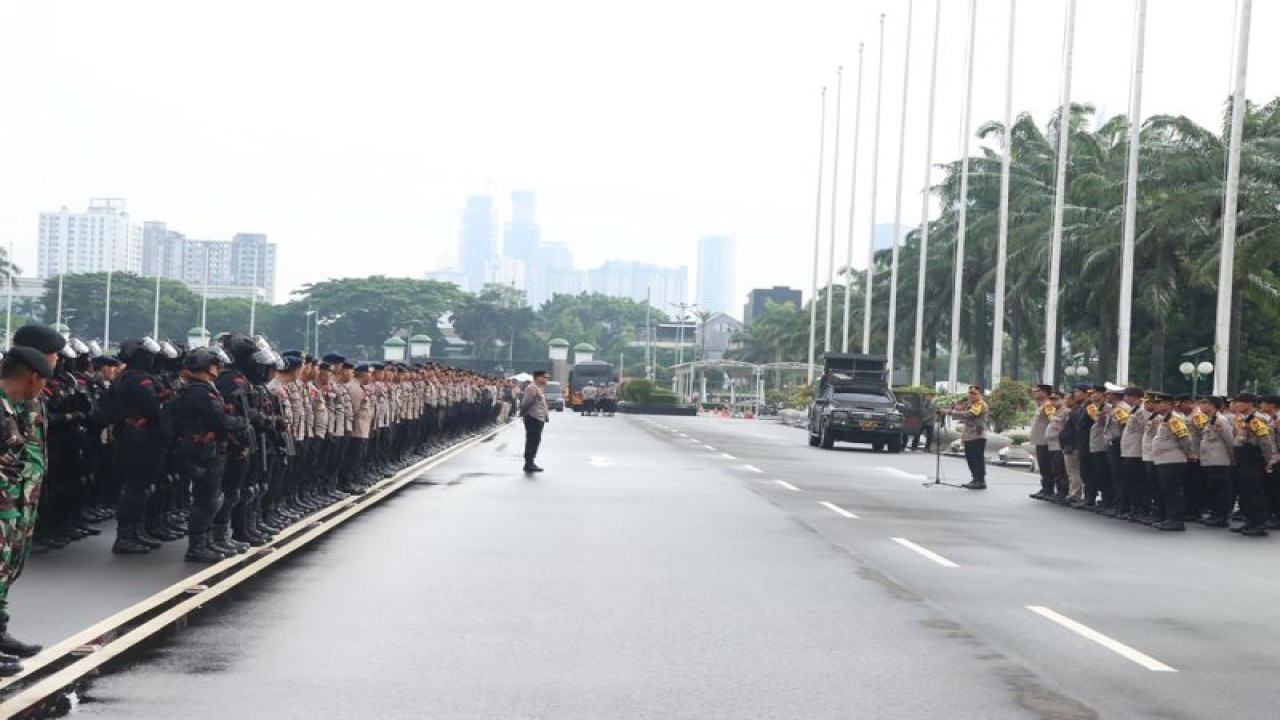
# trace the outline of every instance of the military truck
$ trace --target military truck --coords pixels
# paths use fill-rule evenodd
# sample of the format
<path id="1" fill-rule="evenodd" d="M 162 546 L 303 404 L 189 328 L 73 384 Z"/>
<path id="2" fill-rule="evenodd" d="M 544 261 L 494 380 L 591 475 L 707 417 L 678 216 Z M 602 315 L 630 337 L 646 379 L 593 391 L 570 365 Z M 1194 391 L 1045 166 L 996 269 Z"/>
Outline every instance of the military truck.
<path id="1" fill-rule="evenodd" d="M 808 433 L 810 446 L 832 449 L 836 442 L 867 443 L 876 451 L 901 452 L 905 444 L 904 408 L 896 399 L 888 383 L 888 365 L 886 357 L 860 354 L 827 354 L 824 358 L 824 370 L 814 389 L 814 398 L 808 412 Z"/>

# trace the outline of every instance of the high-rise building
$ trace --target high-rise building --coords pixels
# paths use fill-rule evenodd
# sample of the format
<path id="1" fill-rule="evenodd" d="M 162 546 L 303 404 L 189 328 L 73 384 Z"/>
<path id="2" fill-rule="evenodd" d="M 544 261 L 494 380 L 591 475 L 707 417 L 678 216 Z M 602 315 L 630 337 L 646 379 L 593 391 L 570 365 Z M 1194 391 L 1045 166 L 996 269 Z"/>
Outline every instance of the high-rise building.
<path id="1" fill-rule="evenodd" d="M 114 198 L 92 198 L 86 212 L 74 213 L 64 206 L 60 211 L 41 213 L 39 217 L 37 275 L 46 278 L 60 274 L 102 272 L 112 270 L 139 273 L 142 266 L 142 228 L 129 217 L 124 199 Z"/>
<path id="2" fill-rule="evenodd" d="M 536 194 L 529 191 L 516 191 L 511 194 L 511 221 L 506 224 L 504 238 L 504 254 L 507 258 L 523 262 L 526 268 L 531 268 L 538 264 L 540 245 L 540 228 L 536 219 Z"/>
<path id="3" fill-rule="evenodd" d="M 571 247 L 566 243 L 541 243 L 537 257 L 537 261 L 533 267 L 526 270 L 528 281 L 528 294 L 531 306 L 538 307 L 558 294 L 577 295 L 586 290 L 586 273 L 574 268 L 574 258 Z"/>
<path id="4" fill-rule="evenodd" d="M 186 237 L 182 233 L 168 229 L 165 222 L 147 221 L 142 224 L 142 254 L 141 275 L 152 277 L 157 276 L 175 278 L 182 278 L 185 259 Z"/>
<path id="5" fill-rule="evenodd" d="M 480 292 L 485 282 L 489 263 L 498 254 L 496 226 L 497 222 L 493 199 L 488 196 L 473 196 L 468 198 L 463 212 L 459 243 L 460 268 L 467 275 L 467 285 L 464 289 L 471 292 Z"/>
<path id="6" fill-rule="evenodd" d="M 801 291 L 785 286 L 775 286 L 767 289 L 753 289 L 748 296 L 748 301 L 744 308 L 743 323 L 748 326 L 756 319 L 764 315 L 768 310 L 769 302 L 779 305 L 790 303 L 797 308 L 803 307 Z"/>
<path id="7" fill-rule="evenodd" d="M 198 291 L 206 285 L 213 286 L 233 285 L 232 252 L 231 244 L 225 241 L 188 239 L 186 245 L 181 280 L 193 289 Z"/>
<path id="8" fill-rule="evenodd" d="M 700 239 L 698 257 L 698 289 L 697 304 L 701 310 L 728 314 L 736 309 L 734 305 L 736 278 L 736 264 L 735 239 L 731 236 L 708 236 Z"/>
<path id="9" fill-rule="evenodd" d="M 274 302 L 276 270 L 276 244 L 268 242 L 266 234 L 256 233 L 237 233 L 230 242 L 231 254 L 230 260 L 232 284 L 262 289 L 266 302 Z"/>
<path id="10" fill-rule="evenodd" d="M 523 261 L 502 257 L 495 257 L 487 264 L 485 284 L 497 284 L 523 291 L 526 291 L 526 269 Z"/>
<path id="11" fill-rule="evenodd" d="M 599 267 L 587 271 L 587 291 L 615 297 L 626 297 L 638 302 L 649 301 L 654 308 L 668 313 L 672 312 L 672 305 L 685 302 L 687 298 L 687 268 L 682 266 L 678 268 L 668 268 L 632 261 L 607 261 Z"/>

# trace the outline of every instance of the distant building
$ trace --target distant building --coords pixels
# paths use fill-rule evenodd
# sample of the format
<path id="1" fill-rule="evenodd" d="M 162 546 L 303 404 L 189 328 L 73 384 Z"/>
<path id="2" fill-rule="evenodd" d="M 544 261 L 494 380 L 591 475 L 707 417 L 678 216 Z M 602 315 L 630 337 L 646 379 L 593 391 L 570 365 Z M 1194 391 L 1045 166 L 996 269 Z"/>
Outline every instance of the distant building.
<path id="1" fill-rule="evenodd" d="M 182 233 L 169 229 L 165 222 L 148 221 L 142 224 L 142 254 L 141 275 L 151 277 L 181 278 L 183 273 L 187 238 Z"/>
<path id="2" fill-rule="evenodd" d="M 268 242 L 266 234 L 254 233 L 237 233 L 230 242 L 231 248 L 232 284 L 243 287 L 262 288 L 266 302 L 274 303 L 276 280 L 276 244 Z"/>
<path id="3" fill-rule="evenodd" d="M 698 255 L 698 288 L 697 303 L 700 309 L 728 314 L 732 309 L 736 295 L 736 242 L 732 236 L 708 236 L 700 239 Z"/>
<path id="4" fill-rule="evenodd" d="M 770 302 L 779 305 L 790 303 L 797 308 L 803 307 L 802 291 L 785 286 L 776 286 L 766 289 L 753 289 L 748 296 L 748 301 L 744 307 L 743 318 L 744 325 L 750 326 L 755 319 L 764 315 L 767 311 Z"/>
<path id="5" fill-rule="evenodd" d="M 727 351 L 739 347 L 735 339 L 745 328 L 744 324 L 734 318 L 722 313 L 715 313 L 698 327 L 698 339 L 699 351 L 703 356 L 699 359 L 712 360 L 723 360 Z"/>
<path id="6" fill-rule="evenodd" d="M 39 217 L 37 273 L 38 277 L 45 278 L 62 274 L 104 272 L 110 270 L 140 273 L 142 266 L 142 227 L 131 219 L 123 199 L 115 198 L 92 198 L 86 212 L 72 212 L 65 206 L 59 211 L 41 213 Z"/>
<path id="7" fill-rule="evenodd" d="M 472 292 L 479 292 L 484 286 L 490 261 L 500 253 L 497 244 L 497 220 L 492 197 L 486 196 L 472 196 L 467 199 L 465 209 L 462 214 L 462 219 L 459 242 L 459 258 L 460 268 L 466 276 L 467 282 L 463 289 Z"/>
<path id="8" fill-rule="evenodd" d="M 586 291 L 587 285 L 586 272 L 575 269 L 573 252 L 568 243 L 541 243 L 539 250 L 537 263 L 527 271 L 529 300 L 532 306 L 538 307 L 556 295 L 578 295 Z"/>
<path id="9" fill-rule="evenodd" d="M 210 297 L 252 297 L 255 287 L 260 291 L 259 298 L 274 303 L 276 264 L 276 245 L 267 241 L 265 234 L 239 233 L 231 241 L 183 239 L 181 257 L 181 272 L 175 276 L 197 292 L 203 292 L 207 284 Z"/>
<path id="10" fill-rule="evenodd" d="M 524 263 L 526 270 L 534 269 L 540 261 L 540 228 L 536 219 L 536 194 L 529 191 L 516 191 L 511 194 L 511 221 L 506 224 L 504 236 L 504 257 Z"/>
<path id="11" fill-rule="evenodd" d="M 428 271 L 425 275 L 424 279 L 434 281 L 454 284 L 461 288 L 465 288 L 467 284 L 467 278 L 465 273 L 459 268 L 452 266 L 444 266 L 439 269 Z"/>
<path id="12" fill-rule="evenodd" d="M 526 267 L 524 261 L 503 257 L 493 257 L 486 267 L 485 284 L 496 284 L 511 287 L 522 291 L 526 290 Z"/>
<path id="13" fill-rule="evenodd" d="M 687 267 L 665 268 L 640 262 L 615 260 L 606 262 L 599 267 L 587 271 L 587 291 L 614 297 L 626 297 L 638 302 L 648 301 L 654 308 L 670 314 L 673 304 L 685 302 L 687 297 Z"/>

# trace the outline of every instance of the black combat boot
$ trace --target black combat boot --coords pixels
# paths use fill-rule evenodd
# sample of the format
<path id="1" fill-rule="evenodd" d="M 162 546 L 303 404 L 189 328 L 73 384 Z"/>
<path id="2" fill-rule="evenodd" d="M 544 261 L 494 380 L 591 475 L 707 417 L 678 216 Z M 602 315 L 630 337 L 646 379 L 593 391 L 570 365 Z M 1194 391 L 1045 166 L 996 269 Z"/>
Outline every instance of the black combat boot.
<path id="1" fill-rule="evenodd" d="M 214 564 L 229 557 L 210 545 L 210 532 L 203 532 L 190 535 L 188 539 L 188 548 L 184 557 L 184 561 L 206 564 Z"/>
<path id="2" fill-rule="evenodd" d="M 138 531 L 139 523 L 122 522 L 118 522 L 117 537 L 112 547 L 112 554 L 145 554 L 151 551 L 153 547 L 139 539 Z"/>
<path id="3" fill-rule="evenodd" d="M 232 538 L 231 524 L 215 524 L 211 526 L 211 532 L 209 544 L 212 549 L 229 556 L 246 552 L 250 548 L 250 544 L 238 542 Z"/>

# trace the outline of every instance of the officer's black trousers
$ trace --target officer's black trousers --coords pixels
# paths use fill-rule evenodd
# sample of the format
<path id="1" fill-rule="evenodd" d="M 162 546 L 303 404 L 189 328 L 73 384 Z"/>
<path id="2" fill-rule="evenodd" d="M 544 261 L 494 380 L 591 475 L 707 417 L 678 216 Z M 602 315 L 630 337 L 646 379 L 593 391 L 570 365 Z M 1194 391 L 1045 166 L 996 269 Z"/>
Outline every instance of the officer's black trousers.
<path id="1" fill-rule="evenodd" d="M 1182 522 L 1185 518 L 1185 499 L 1184 495 L 1188 469 L 1187 463 L 1181 463 L 1159 464 L 1155 466 L 1159 483 L 1161 497 L 1163 502 L 1164 518 L 1167 522 Z"/>
<path id="2" fill-rule="evenodd" d="M 1140 457 L 1123 457 L 1122 462 L 1121 483 L 1126 500 L 1125 509 L 1129 509 L 1135 514 L 1147 513 L 1150 509 L 1150 493 L 1147 489 L 1146 476 L 1146 469 Z"/>
<path id="3" fill-rule="evenodd" d="M 225 451 L 211 452 L 206 450 L 204 456 L 188 455 L 185 470 L 185 478 L 191 489 L 191 505 L 189 513 L 188 526 L 189 534 L 194 538 L 206 531 L 221 508 L 223 500 L 222 482 L 226 464 Z"/>
<path id="4" fill-rule="evenodd" d="M 117 435 L 116 460 L 116 472 L 121 481 L 121 495 L 119 499 L 118 518 L 122 523 L 136 523 L 144 519 L 148 496 L 153 487 L 157 484 L 164 470 L 165 451 L 158 434 L 131 428 L 121 428 Z"/>
<path id="5" fill-rule="evenodd" d="M 1084 499 L 1091 503 L 1096 501 L 1100 494 L 1102 502 L 1109 503 L 1112 499 L 1109 462 L 1106 451 L 1096 452 L 1091 451 L 1084 459 L 1089 466 L 1088 473 L 1082 470 L 1084 483 Z"/>
<path id="6" fill-rule="evenodd" d="M 1267 500 L 1265 490 L 1266 474 L 1261 450 L 1257 446 L 1246 445 L 1237 449 L 1237 486 L 1239 493 L 1240 509 L 1249 525 L 1263 525 L 1268 517 Z"/>
<path id="7" fill-rule="evenodd" d="M 1119 511 L 1128 510 L 1130 502 L 1128 488 L 1124 481 L 1123 464 L 1118 444 L 1111 444 L 1108 449 L 1107 456 L 1111 491 L 1110 504 Z"/>
<path id="8" fill-rule="evenodd" d="M 1203 512 L 1207 490 L 1202 468 L 1198 462 L 1188 464 L 1187 481 L 1185 492 L 1186 502 L 1186 516 L 1193 519 L 1198 518 Z"/>
<path id="9" fill-rule="evenodd" d="M 526 433 L 526 439 L 524 453 L 524 458 L 527 463 L 533 463 L 537 456 L 545 423 L 533 417 L 525 416 L 523 420 Z"/>
<path id="10" fill-rule="evenodd" d="M 1054 490 L 1054 479 L 1051 453 L 1047 444 L 1043 445 L 1033 445 L 1035 453 L 1037 467 L 1040 478 L 1042 494 L 1051 494 Z"/>
<path id="11" fill-rule="evenodd" d="M 250 456 L 247 450 L 239 450 L 232 448 L 226 461 L 221 483 L 223 496 L 221 505 L 215 514 L 213 522 L 219 525 L 230 524 L 232 512 L 240 502 L 244 484 L 248 474 L 250 462 Z"/>
<path id="12" fill-rule="evenodd" d="M 966 461 L 973 481 L 979 483 L 985 483 L 985 456 L 986 438 L 966 441 L 963 444 Z"/>
<path id="13" fill-rule="evenodd" d="M 1227 519 L 1230 515 L 1234 499 L 1234 494 L 1230 466 L 1202 466 L 1201 470 L 1204 483 L 1206 505 L 1214 519 Z"/>
<path id="14" fill-rule="evenodd" d="M 1066 498 L 1069 493 L 1069 478 L 1065 462 L 1065 454 L 1060 450 L 1049 450 L 1050 464 L 1050 473 L 1051 477 L 1049 491 L 1058 498 Z"/>

